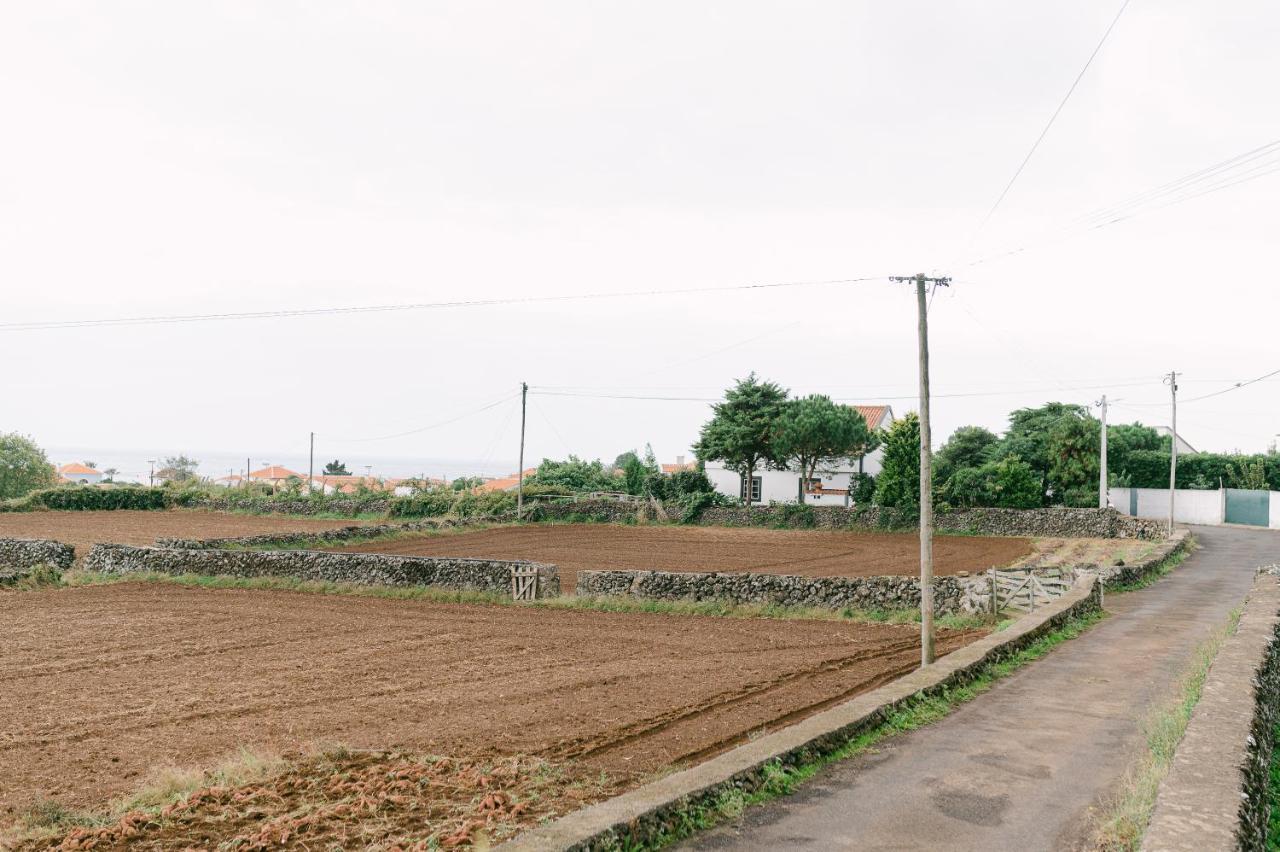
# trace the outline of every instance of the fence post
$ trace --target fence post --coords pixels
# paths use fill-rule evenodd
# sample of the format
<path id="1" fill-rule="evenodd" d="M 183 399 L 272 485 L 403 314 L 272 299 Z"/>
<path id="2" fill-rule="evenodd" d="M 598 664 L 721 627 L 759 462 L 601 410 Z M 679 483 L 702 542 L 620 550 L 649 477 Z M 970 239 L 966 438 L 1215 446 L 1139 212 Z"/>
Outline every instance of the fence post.
<path id="1" fill-rule="evenodd" d="M 1029 612 L 1033 613 L 1035 609 L 1035 599 L 1037 579 L 1034 573 L 1033 569 L 1028 569 L 1028 580 L 1027 584 L 1029 599 Z"/>
<path id="2" fill-rule="evenodd" d="M 998 615 L 998 595 L 997 576 L 996 567 L 989 568 L 991 591 L 991 613 L 994 617 Z"/>

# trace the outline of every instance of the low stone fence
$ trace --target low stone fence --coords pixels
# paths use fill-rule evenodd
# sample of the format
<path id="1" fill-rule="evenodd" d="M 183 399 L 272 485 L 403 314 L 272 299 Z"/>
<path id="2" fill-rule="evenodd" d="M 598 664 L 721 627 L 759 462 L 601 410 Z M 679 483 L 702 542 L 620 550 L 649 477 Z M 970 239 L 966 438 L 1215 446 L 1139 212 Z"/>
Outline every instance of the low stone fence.
<path id="1" fill-rule="evenodd" d="M 73 563 L 75 554 L 73 546 L 52 540 L 5 538 L 0 538 L 0 581 L 15 579 L 28 573 L 32 567 L 48 564 L 63 570 L 69 569 Z"/>
<path id="2" fill-rule="evenodd" d="M 627 523 L 643 520 L 657 520 L 657 514 L 653 506 L 647 502 L 625 502 L 616 500 L 596 499 L 594 500 L 540 500 L 525 511 L 526 519 L 532 521 L 567 520 L 584 520 L 592 522 Z"/>
<path id="3" fill-rule="evenodd" d="M 918 608 L 920 603 L 919 579 L 905 576 L 843 577 L 810 577 L 757 573 L 719 573 L 605 570 L 579 572 L 575 594 L 582 596 L 624 596 L 662 600 L 720 600 L 737 604 L 767 603 L 788 606 L 840 609 L 884 610 Z M 935 611 L 944 614 L 983 610 L 990 606 L 990 585 L 986 575 L 938 576 L 933 582 Z"/>
<path id="4" fill-rule="evenodd" d="M 990 508 L 977 508 L 939 512 L 935 518 L 935 528 L 940 533 L 963 533 L 1008 536 L 1162 539 L 1166 531 L 1162 522 L 1123 515 L 1114 509 L 1080 509 L 1055 507 L 1029 510 Z M 916 520 L 895 509 L 876 507 L 799 507 L 794 505 L 781 504 L 755 507 L 714 507 L 706 509 L 697 522 L 705 525 L 810 527 L 828 529 L 893 530 L 912 528 Z"/>
<path id="5" fill-rule="evenodd" d="M 440 557 L 423 557 L 357 553 L 332 553 L 300 550 L 271 551 L 155 548 L 98 543 L 84 561 L 84 570 L 109 574 L 153 572 L 175 575 L 222 575 L 238 577 L 273 577 L 379 586 L 427 586 L 511 594 L 513 586 L 513 570 L 532 566 L 536 569 L 536 598 L 559 596 L 560 590 L 558 568 L 553 565 L 532 562 Z"/>
<path id="6" fill-rule="evenodd" d="M 197 550 L 286 546 L 297 546 L 335 544 L 346 541 L 379 537 L 401 533 L 443 529 L 453 526 L 453 522 L 429 520 L 391 524 L 350 525 L 333 529 L 261 534 L 247 536 L 199 539 L 157 538 L 154 544 L 158 548 Z"/>
<path id="7" fill-rule="evenodd" d="M 1194 541 L 1188 529 L 1175 530 L 1174 535 L 1158 544 L 1150 555 L 1138 562 L 1124 565 L 1102 566 L 1079 566 L 1093 571 L 1099 575 L 1108 588 L 1115 585 L 1129 585 L 1137 583 L 1147 578 L 1169 557 L 1188 548 Z"/>
<path id="8" fill-rule="evenodd" d="M 1143 850 L 1203 852 L 1214 850 L 1263 850 L 1270 847 L 1269 826 L 1271 785 L 1270 768 L 1276 743 L 1275 733 L 1280 717 L 1280 575 L 1280 565 L 1260 570 L 1234 633 L 1223 642 L 1205 680 L 1201 696 L 1176 751 L 1168 774 L 1160 785 L 1153 814 L 1142 845 Z"/>

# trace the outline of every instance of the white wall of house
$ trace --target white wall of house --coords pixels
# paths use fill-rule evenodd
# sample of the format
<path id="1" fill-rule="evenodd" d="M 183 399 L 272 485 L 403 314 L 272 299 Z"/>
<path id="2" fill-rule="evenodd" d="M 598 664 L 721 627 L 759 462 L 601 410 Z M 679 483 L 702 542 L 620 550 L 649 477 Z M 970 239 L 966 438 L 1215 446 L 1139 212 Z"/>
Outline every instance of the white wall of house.
<path id="1" fill-rule="evenodd" d="M 797 503 L 799 489 L 800 473 L 792 470 L 763 470 L 753 474 L 761 480 L 759 497 L 752 501 L 762 503 L 781 502 Z M 705 473 L 717 491 L 733 499 L 740 499 L 743 479 L 739 473 L 725 469 L 720 463 L 708 462 L 705 466 Z M 822 479 L 822 489 L 848 490 L 852 476 L 857 470 L 844 469 L 815 471 L 814 479 Z M 845 506 L 847 501 L 843 494 L 806 494 L 806 504 L 818 506 Z M 881 452 L 878 450 L 864 461 L 863 472 L 875 475 L 879 474 Z"/>
<path id="2" fill-rule="evenodd" d="M 1280 529 L 1280 492 L 1272 491 L 1270 495 L 1269 520 L 1269 527 L 1273 529 Z"/>

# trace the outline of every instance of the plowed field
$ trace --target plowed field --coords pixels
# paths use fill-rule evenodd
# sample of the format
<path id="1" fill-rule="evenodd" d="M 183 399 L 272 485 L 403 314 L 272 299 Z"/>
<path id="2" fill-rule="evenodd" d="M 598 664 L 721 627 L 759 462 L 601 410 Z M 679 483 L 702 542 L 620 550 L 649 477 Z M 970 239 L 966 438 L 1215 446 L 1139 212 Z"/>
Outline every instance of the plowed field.
<path id="1" fill-rule="evenodd" d="M 362 523 L 360 521 L 286 518 L 263 515 L 244 515 L 195 510 L 149 511 L 53 511 L 14 513 L 0 513 L 0 537 L 35 538 L 51 539 L 76 546 L 77 557 L 85 557 L 94 543 L 113 543 L 135 545 L 149 545 L 158 537 L 203 538 L 241 536 L 275 532 L 328 529 Z"/>
<path id="2" fill-rule="evenodd" d="M 859 532 L 670 526 L 629 526 L 598 524 L 550 524 L 491 528 L 478 531 L 420 535 L 364 543 L 341 549 L 397 554 L 534 560 L 559 566 L 562 591 L 573 591 L 578 570 L 609 569 L 696 572 L 761 572 L 819 577 L 918 574 L 919 544 L 916 534 L 863 533 Z M 942 575 L 1006 565 L 1033 552 L 1029 538 L 962 536 L 936 536 L 934 571 Z"/>
<path id="3" fill-rule="evenodd" d="M 630 783 L 662 767 L 711 754 L 758 732 L 811 713 L 912 670 L 918 662 L 918 638 L 912 626 L 631 614 L 465 605 L 271 591 L 197 589 L 161 583 L 120 584 L 0 594 L 0 827 L 37 802 L 52 800 L 71 806 L 95 806 L 134 788 L 157 765 L 207 766 L 244 746 L 282 753 L 317 744 L 441 755 L 464 761 L 518 755 L 612 774 Z M 949 653 L 980 633 L 942 631 L 938 650 Z"/>

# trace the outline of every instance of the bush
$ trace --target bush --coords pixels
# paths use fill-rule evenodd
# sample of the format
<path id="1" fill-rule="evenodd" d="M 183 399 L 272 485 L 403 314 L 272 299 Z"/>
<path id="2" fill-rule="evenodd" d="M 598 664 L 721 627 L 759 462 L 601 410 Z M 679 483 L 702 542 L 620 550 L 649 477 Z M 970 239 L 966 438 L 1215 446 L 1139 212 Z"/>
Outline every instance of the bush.
<path id="1" fill-rule="evenodd" d="M 451 490 L 433 490 L 421 492 L 412 496 L 391 498 L 388 513 L 392 517 L 436 517 L 449 513 L 458 499 L 458 493 Z"/>
<path id="2" fill-rule="evenodd" d="M 516 507 L 516 496 L 513 492 L 499 491 L 492 492 L 465 492 L 461 494 L 453 505 L 453 512 L 460 518 L 465 519 L 492 516 L 514 511 Z"/>
<path id="3" fill-rule="evenodd" d="M 17 501 L 10 501 L 4 508 L 8 511 L 26 511 L 42 509 L 80 511 L 134 510 L 163 510 L 173 507 L 172 493 L 163 488 L 133 487 L 103 487 L 69 486 L 36 491 Z"/>

